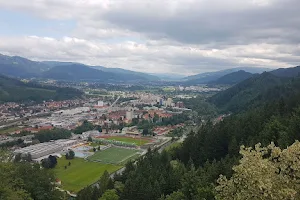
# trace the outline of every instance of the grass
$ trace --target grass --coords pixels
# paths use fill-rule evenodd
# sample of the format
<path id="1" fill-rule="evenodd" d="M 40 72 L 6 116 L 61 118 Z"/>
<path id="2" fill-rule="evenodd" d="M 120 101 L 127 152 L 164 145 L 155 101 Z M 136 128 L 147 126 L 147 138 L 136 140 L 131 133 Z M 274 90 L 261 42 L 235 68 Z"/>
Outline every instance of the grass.
<path id="1" fill-rule="evenodd" d="M 59 157 L 57 166 L 53 169 L 55 173 L 57 178 L 59 178 L 62 182 L 62 188 L 64 189 L 75 193 L 79 191 L 85 187 L 95 182 L 100 179 L 100 178 L 106 169 L 109 173 L 111 173 L 121 168 L 121 166 L 112 165 L 86 161 L 83 159 L 79 158 L 75 158 L 72 160 L 67 160 L 64 158 L 60 158 Z M 68 166 L 66 170 L 64 167 L 68 165 L 69 161 L 71 162 L 71 166 Z"/>
<path id="2" fill-rule="evenodd" d="M 133 143 L 139 146 L 141 146 L 150 142 L 149 139 L 145 139 L 141 138 L 142 139 L 136 138 L 126 137 L 112 136 L 104 139 L 109 140 L 113 140 L 129 143 Z"/>
<path id="3" fill-rule="evenodd" d="M 129 149 L 112 147 L 105 150 L 96 152 L 95 154 L 89 157 L 88 156 L 88 160 L 101 162 L 106 163 L 120 164 L 122 162 L 134 156 L 139 151 L 134 149 Z"/>
<path id="4" fill-rule="evenodd" d="M 19 127 L 9 127 L 11 128 L 6 128 L 0 129 L 0 135 L 3 134 L 8 134 L 12 132 L 16 131 L 20 129 Z"/>

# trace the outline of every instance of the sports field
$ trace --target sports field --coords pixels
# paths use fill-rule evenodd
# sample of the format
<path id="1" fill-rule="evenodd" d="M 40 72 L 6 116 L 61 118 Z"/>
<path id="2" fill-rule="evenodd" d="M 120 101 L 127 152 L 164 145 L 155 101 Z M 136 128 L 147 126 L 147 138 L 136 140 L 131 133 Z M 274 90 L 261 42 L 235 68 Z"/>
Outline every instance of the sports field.
<path id="1" fill-rule="evenodd" d="M 118 164 L 130 158 L 139 152 L 138 150 L 133 149 L 129 149 L 112 147 L 105 150 L 96 152 L 95 154 L 87 158 L 89 159 L 87 160 L 99 162 L 106 163 Z"/>
<path id="2" fill-rule="evenodd" d="M 112 165 L 99 163 L 95 162 L 90 162 L 86 161 L 83 159 L 79 158 L 75 158 L 71 160 L 67 160 L 63 157 L 58 159 L 58 163 L 56 167 L 53 169 L 57 178 L 59 178 L 62 182 L 62 188 L 69 191 L 73 192 L 77 192 L 86 186 L 91 184 L 95 182 L 100 179 L 100 178 L 106 169 L 109 173 L 111 173 L 121 168 L 121 166 Z M 70 161 L 72 165 L 68 166 L 68 164 Z M 65 169 L 65 166 L 67 166 L 67 169 Z"/>
<path id="3" fill-rule="evenodd" d="M 20 129 L 19 127 L 12 127 L 8 128 L 0 129 L 0 135 L 3 134 L 3 135 L 6 134 L 16 131 Z"/>
<path id="4" fill-rule="evenodd" d="M 107 140 L 113 140 L 129 143 L 133 143 L 139 146 L 141 146 L 150 142 L 151 142 L 151 140 L 142 138 L 134 138 L 128 137 L 116 136 L 113 136 L 105 138 Z"/>

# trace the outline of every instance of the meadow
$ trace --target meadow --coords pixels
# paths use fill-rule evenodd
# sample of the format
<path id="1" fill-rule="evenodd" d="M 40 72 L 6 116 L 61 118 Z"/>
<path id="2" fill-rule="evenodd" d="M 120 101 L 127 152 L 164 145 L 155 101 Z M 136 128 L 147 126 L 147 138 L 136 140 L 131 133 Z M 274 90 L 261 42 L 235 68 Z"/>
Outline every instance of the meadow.
<path id="1" fill-rule="evenodd" d="M 87 158 L 88 160 L 98 162 L 104 163 L 119 164 L 127 160 L 136 155 L 139 151 L 134 149 L 128 149 L 122 148 L 112 147 L 105 150 L 95 152 L 95 154 Z"/>
<path id="2" fill-rule="evenodd" d="M 63 157 L 58 159 L 58 163 L 57 165 L 53 170 L 57 178 L 59 178 L 62 182 L 62 188 L 71 192 L 75 192 L 75 193 L 79 191 L 85 187 L 95 182 L 100 179 L 100 178 L 106 169 L 109 173 L 112 173 L 116 171 L 122 167 L 120 166 L 113 165 L 109 164 L 105 164 L 96 162 L 90 162 L 80 158 L 75 158 L 71 160 L 67 160 Z M 69 167 L 68 164 L 70 161 L 71 165 Z M 65 169 L 65 166 L 67 166 L 67 169 Z"/>

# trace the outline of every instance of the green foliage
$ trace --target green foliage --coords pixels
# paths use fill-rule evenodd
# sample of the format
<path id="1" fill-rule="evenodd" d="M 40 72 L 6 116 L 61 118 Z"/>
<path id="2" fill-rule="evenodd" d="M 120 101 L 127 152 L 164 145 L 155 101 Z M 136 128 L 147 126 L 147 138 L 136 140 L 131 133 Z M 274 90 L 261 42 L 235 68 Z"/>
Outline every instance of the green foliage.
<path id="1" fill-rule="evenodd" d="M 95 126 L 91 123 L 86 120 L 82 123 L 82 125 L 75 128 L 74 131 L 75 134 L 82 134 L 82 133 L 87 131 L 94 130 Z"/>
<path id="2" fill-rule="evenodd" d="M 102 196 L 99 200 L 119 200 L 119 196 L 117 195 L 116 190 L 112 189 L 113 190 L 107 190 Z"/>
<path id="3" fill-rule="evenodd" d="M 49 142 L 50 140 L 67 139 L 71 137 L 72 136 L 71 131 L 65 129 L 61 129 L 55 128 L 51 130 L 43 130 L 35 134 L 35 139 L 39 140 L 41 143 L 45 142 Z"/>
<path id="4" fill-rule="evenodd" d="M 55 181 L 54 176 L 51 172 L 42 168 L 37 164 L 31 165 L 33 164 L 23 162 L 19 163 L 14 163 L 0 162 L 0 199 L 7 199 L 41 200 L 45 200 L 62 199 L 62 194 L 58 191 L 54 189 L 54 185 L 52 183 Z"/>
<path id="5" fill-rule="evenodd" d="M 75 152 L 73 150 L 69 150 L 66 154 L 65 156 L 67 160 L 69 160 L 74 159 L 75 155 Z"/>
<path id="6" fill-rule="evenodd" d="M 153 151 L 149 150 L 143 158 L 139 158 L 135 166 L 132 162 L 127 163 L 125 171 L 123 172 L 121 176 L 116 176 L 115 180 L 123 183 L 124 187 L 123 191 L 120 195 L 120 199 L 130 199 L 151 200 L 160 198 L 164 194 L 170 194 L 174 191 L 180 189 L 180 184 L 181 176 L 184 170 L 182 170 L 183 165 L 174 166 L 174 168 L 171 164 L 169 155 L 165 152 L 160 155 L 157 151 Z"/>
<path id="7" fill-rule="evenodd" d="M 16 79 L 10 78 L 0 75 L 0 102 L 11 102 L 32 101 L 41 102 L 44 100 L 60 100 L 71 99 L 82 96 L 82 93 L 81 91 L 71 88 L 61 88 L 49 86 L 45 86 L 33 83 L 24 83 Z"/>
<path id="8" fill-rule="evenodd" d="M 298 141 L 286 149 L 282 150 L 273 144 L 269 145 L 268 147 L 262 148 L 260 144 L 256 145 L 255 148 L 246 148 L 243 146 L 240 151 L 243 157 L 240 161 L 239 165 L 233 167 L 234 173 L 230 180 L 223 176 L 218 179 L 218 186 L 216 187 L 217 195 L 217 199 L 227 200 L 231 199 L 235 200 L 252 199 L 272 200 L 299 199 L 300 195 L 298 192 L 300 188 L 298 180 L 300 175 L 300 159 L 299 154 L 300 148 L 300 144 Z"/>
<path id="9" fill-rule="evenodd" d="M 112 190 L 114 186 L 112 179 L 111 179 L 109 174 L 108 171 L 105 170 L 105 171 L 98 182 L 97 181 L 98 186 L 89 186 L 85 188 L 79 192 L 76 199 L 79 200 L 98 200 L 99 198 L 102 199 L 113 200 L 117 198 L 118 196 L 115 190 Z"/>
<path id="10" fill-rule="evenodd" d="M 262 74 L 255 76 L 232 87 L 224 91 L 217 94 L 210 99 L 210 102 L 214 103 L 217 107 L 223 111 L 239 112 L 255 108 L 262 105 L 275 100 L 282 98 L 286 101 L 290 96 L 294 96 L 300 93 L 300 77 L 290 78 L 282 78 L 278 77 L 266 72 Z"/>
<path id="11" fill-rule="evenodd" d="M 54 168 L 57 164 L 57 158 L 54 156 L 50 155 L 49 157 L 42 160 L 42 166 L 46 169 Z"/>
<path id="12" fill-rule="evenodd" d="M 211 103 L 206 100 L 206 97 L 202 96 L 198 96 L 195 98 L 187 99 L 183 99 L 181 100 L 187 108 L 192 109 L 192 110 L 197 112 L 199 116 L 204 116 L 211 117 L 216 115 L 217 113 L 217 109 L 215 105 Z"/>

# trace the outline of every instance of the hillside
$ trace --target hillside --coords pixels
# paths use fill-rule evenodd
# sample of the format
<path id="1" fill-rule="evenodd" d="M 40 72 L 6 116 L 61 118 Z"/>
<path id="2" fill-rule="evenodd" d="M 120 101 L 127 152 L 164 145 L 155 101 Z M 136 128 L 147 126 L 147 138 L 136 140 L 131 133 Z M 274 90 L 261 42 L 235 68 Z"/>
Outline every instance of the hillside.
<path id="1" fill-rule="evenodd" d="M 151 81 L 156 81 L 161 79 L 156 76 L 150 74 L 132 71 L 119 68 L 108 68 L 100 66 L 89 66 L 78 63 L 70 62 L 48 61 L 41 61 L 43 62 L 33 61 L 22 57 L 16 56 L 8 56 L 0 54 L 0 74 L 13 77 L 24 78 L 49 78 L 61 80 L 70 80 L 74 81 L 79 80 L 91 80 L 117 82 L 128 82 Z M 63 69 L 58 69 L 58 67 L 62 67 L 63 65 Z M 74 68 L 70 68 L 72 65 Z"/>
<path id="2" fill-rule="evenodd" d="M 276 76 L 281 77 L 292 77 L 299 76 L 300 74 L 300 66 L 296 66 L 298 67 L 288 68 L 282 68 L 275 70 L 271 71 L 270 73 L 271 73 Z"/>
<path id="3" fill-rule="evenodd" d="M 8 76 L 21 77 L 29 77 L 38 76 L 44 71 L 48 70 L 49 68 L 48 66 L 40 62 L 37 62 L 29 60 L 28 59 L 17 56 L 12 56 L 12 57 L 0 54 L 0 73 Z"/>
<path id="4" fill-rule="evenodd" d="M 208 72 L 190 76 L 184 78 L 185 82 L 185 84 L 190 84 L 188 85 L 195 84 L 204 84 L 209 83 L 213 81 L 215 81 L 223 76 L 227 75 L 228 74 L 242 70 L 246 72 L 253 73 L 261 73 L 265 71 L 270 71 L 270 69 L 266 68 L 245 67 L 244 67 L 240 67 L 242 68 L 233 68 L 219 71 L 213 72 Z"/>
<path id="5" fill-rule="evenodd" d="M 66 99 L 79 98 L 83 93 L 73 88 L 62 88 L 47 86 L 43 86 L 38 84 L 30 83 L 24 83 L 16 79 L 7 77 L 0 74 L 0 102 L 11 102 L 30 101 L 30 100 L 39 102 L 45 100 L 62 100 Z"/>
<path id="6" fill-rule="evenodd" d="M 281 78 L 275 76 L 270 73 L 266 72 L 260 75 L 256 75 L 251 78 L 244 81 L 224 91 L 217 94 L 209 100 L 218 107 L 223 110 L 235 112 L 251 105 L 255 105 L 254 101 L 262 101 L 264 96 L 266 96 L 271 88 L 277 87 L 285 82 L 285 80 Z"/>
<path id="7" fill-rule="evenodd" d="M 256 75 L 230 88 L 211 97 L 210 102 L 214 103 L 217 107 L 224 111 L 228 111 L 235 112 L 248 109 L 253 108 L 264 103 L 264 102 L 273 101 L 282 98 L 287 98 L 291 95 L 295 93 L 300 92 L 300 77 L 291 77 L 293 78 L 285 77 L 280 77 L 276 76 L 271 73 L 266 72 L 260 75 Z"/>
<path id="8" fill-rule="evenodd" d="M 236 84 L 245 80 L 253 76 L 253 74 L 245 71 L 244 70 L 240 70 L 240 71 L 235 72 L 225 75 L 214 81 L 210 82 L 212 84 Z"/>
<path id="9" fill-rule="evenodd" d="M 118 77 L 122 76 L 126 76 L 128 77 L 123 77 L 122 79 L 134 81 L 135 80 L 139 81 L 140 80 L 153 81 L 158 80 L 160 79 L 156 76 L 145 73 L 137 72 L 129 70 L 118 68 L 109 68 L 101 66 L 93 66 L 83 65 L 85 66 L 102 71 L 103 72 L 108 72 L 113 73 Z M 78 65 L 82 65 L 84 64 L 70 62 L 66 62 L 50 61 L 44 61 L 42 62 L 50 67 L 50 68 L 60 66 Z"/>
<path id="10" fill-rule="evenodd" d="M 116 74 L 105 72 L 87 67 L 88 66 L 77 64 L 72 64 L 70 65 L 56 66 L 47 71 L 43 73 L 42 77 L 51 79 L 60 80 L 76 81 L 85 80 L 95 80 L 106 81 L 117 78 Z"/>

